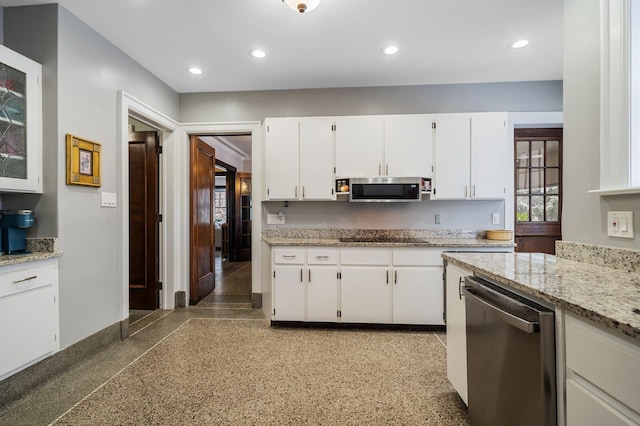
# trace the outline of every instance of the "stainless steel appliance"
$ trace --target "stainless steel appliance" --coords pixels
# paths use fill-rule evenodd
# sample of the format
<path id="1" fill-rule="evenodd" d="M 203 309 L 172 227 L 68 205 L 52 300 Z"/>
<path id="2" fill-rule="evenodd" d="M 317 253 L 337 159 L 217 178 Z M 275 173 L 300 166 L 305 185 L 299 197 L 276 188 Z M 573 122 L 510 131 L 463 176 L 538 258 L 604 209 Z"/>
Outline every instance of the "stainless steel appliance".
<path id="1" fill-rule="evenodd" d="M 556 425 L 556 414 L 555 329 L 554 312 L 538 303 L 478 277 L 466 277 L 463 290 L 466 300 L 466 318 L 468 401 L 469 414 L 474 425 L 523 425 Z"/>
<path id="2" fill-rule="evenodd" d="M 376 177 L 372 178 L 351 178 L 350 195 L 349 200 L 352 202 L 416 202 L 421 201 L 421 190 L 422 178 L 403 178 L 381 177 Z"/>

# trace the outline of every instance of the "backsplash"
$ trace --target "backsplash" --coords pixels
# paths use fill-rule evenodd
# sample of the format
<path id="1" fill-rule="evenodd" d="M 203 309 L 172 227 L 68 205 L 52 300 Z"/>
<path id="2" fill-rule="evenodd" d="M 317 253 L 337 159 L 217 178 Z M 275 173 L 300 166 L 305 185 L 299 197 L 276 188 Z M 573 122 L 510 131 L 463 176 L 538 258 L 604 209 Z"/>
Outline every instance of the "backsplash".
<path id="1" fill-rule="evenodd" d="M 474 239 L 479 238 L 485 238 L 487 231 L 469 230 L 458 230 L 454 229 L 438 230 L 393 229 L 395 230 L 383 229 L 299 229 L 283 228 L 281 229 L 271 229 L 263 230 L 263 236 L 270 238 L 294 238 L 317 239 L 358 238 L 424 238 L 441 239 L 464 238 Z"/>
<path id="2" fill-rule="evenodd" d="M 563 241 L 556 241 L 556 256 L 563 259 L 576 261 L 625 271 L 635 273 L 640 273 L 640 250 L 636 250 L 594 245 L 588 244 Z"/>
<path id="3" fill-rule="evenodd" d="M 35 253 L 55 253 L 59 252 L 58 242 L 58 238 L 26 238 L 26 250 Z"/>

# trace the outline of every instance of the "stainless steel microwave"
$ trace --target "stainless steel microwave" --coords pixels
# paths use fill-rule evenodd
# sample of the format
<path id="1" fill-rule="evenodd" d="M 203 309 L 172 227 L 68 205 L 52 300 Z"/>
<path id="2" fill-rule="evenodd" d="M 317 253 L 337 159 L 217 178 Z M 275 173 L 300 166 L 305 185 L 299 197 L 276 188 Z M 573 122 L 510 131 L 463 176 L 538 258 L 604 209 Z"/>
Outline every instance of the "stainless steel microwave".
<path id="1" fill-rule="evenodd" d="M 350 179 L 350 195 L 349 200 L 352 202 L 416 202 L 421 201 L 421 188 L 422 178 L 403 178 L 381 177 L 375 177 L 371 178 L 354 178 Z"/>

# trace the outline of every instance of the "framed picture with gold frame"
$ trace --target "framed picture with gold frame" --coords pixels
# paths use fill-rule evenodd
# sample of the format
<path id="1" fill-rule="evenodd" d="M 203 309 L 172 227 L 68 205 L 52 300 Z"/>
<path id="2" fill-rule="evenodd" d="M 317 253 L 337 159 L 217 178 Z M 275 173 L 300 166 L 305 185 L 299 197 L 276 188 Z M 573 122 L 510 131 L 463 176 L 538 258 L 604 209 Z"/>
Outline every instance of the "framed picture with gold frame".
<path id="1" fill-rule="evenodd" d="M 66 184 L 81 185 L 101 187 L 101 168 L 100 164 L 101 144 L 82 139 L 67 133 L 66 138 L 67 151 L 66 149 L 66 161 L 67 165 L 66 174 Z"/>

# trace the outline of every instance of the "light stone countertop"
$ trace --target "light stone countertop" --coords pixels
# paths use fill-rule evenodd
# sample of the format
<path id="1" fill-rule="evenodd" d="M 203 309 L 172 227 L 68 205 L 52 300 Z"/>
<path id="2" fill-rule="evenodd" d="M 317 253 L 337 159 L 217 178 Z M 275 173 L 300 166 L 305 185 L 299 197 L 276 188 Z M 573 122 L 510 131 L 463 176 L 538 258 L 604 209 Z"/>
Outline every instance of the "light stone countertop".
<path id="1" fill-rule="evenodd" d="M 12 265 L 47 259 L 61 257 L 64 253 L 56 252 L 36 252 L 32 253 L 24 254 L 0 255 L 0 266 Z"/>
<path id="2" fill-rule="evenodd" d="M 420 242 L 416 241 L 408 242 L 391 242 L 387 241 L 375 242 L 343 242 L 336 238 L 301 238 L 273 237 L 263 236 L 263 241 L 272 246 L 335 247 L 387 247 L 391 248 L 398 247 L 447 247 L 470 248 L 514 248 L 514 243 L 510 241 L 502 241 L 474 238 L 426 238 Z"/>
<path id="3" fill-rule="evenodd" d="M 640 314 L 633 310 L 640 309 L 640 273 L 610 268 L 539 253 L 445 253 L 441 256 L 449 262 L 469 269 L 480 275 L 548 302 L 558 307 L 611 328 L 640 341 Z"/>

